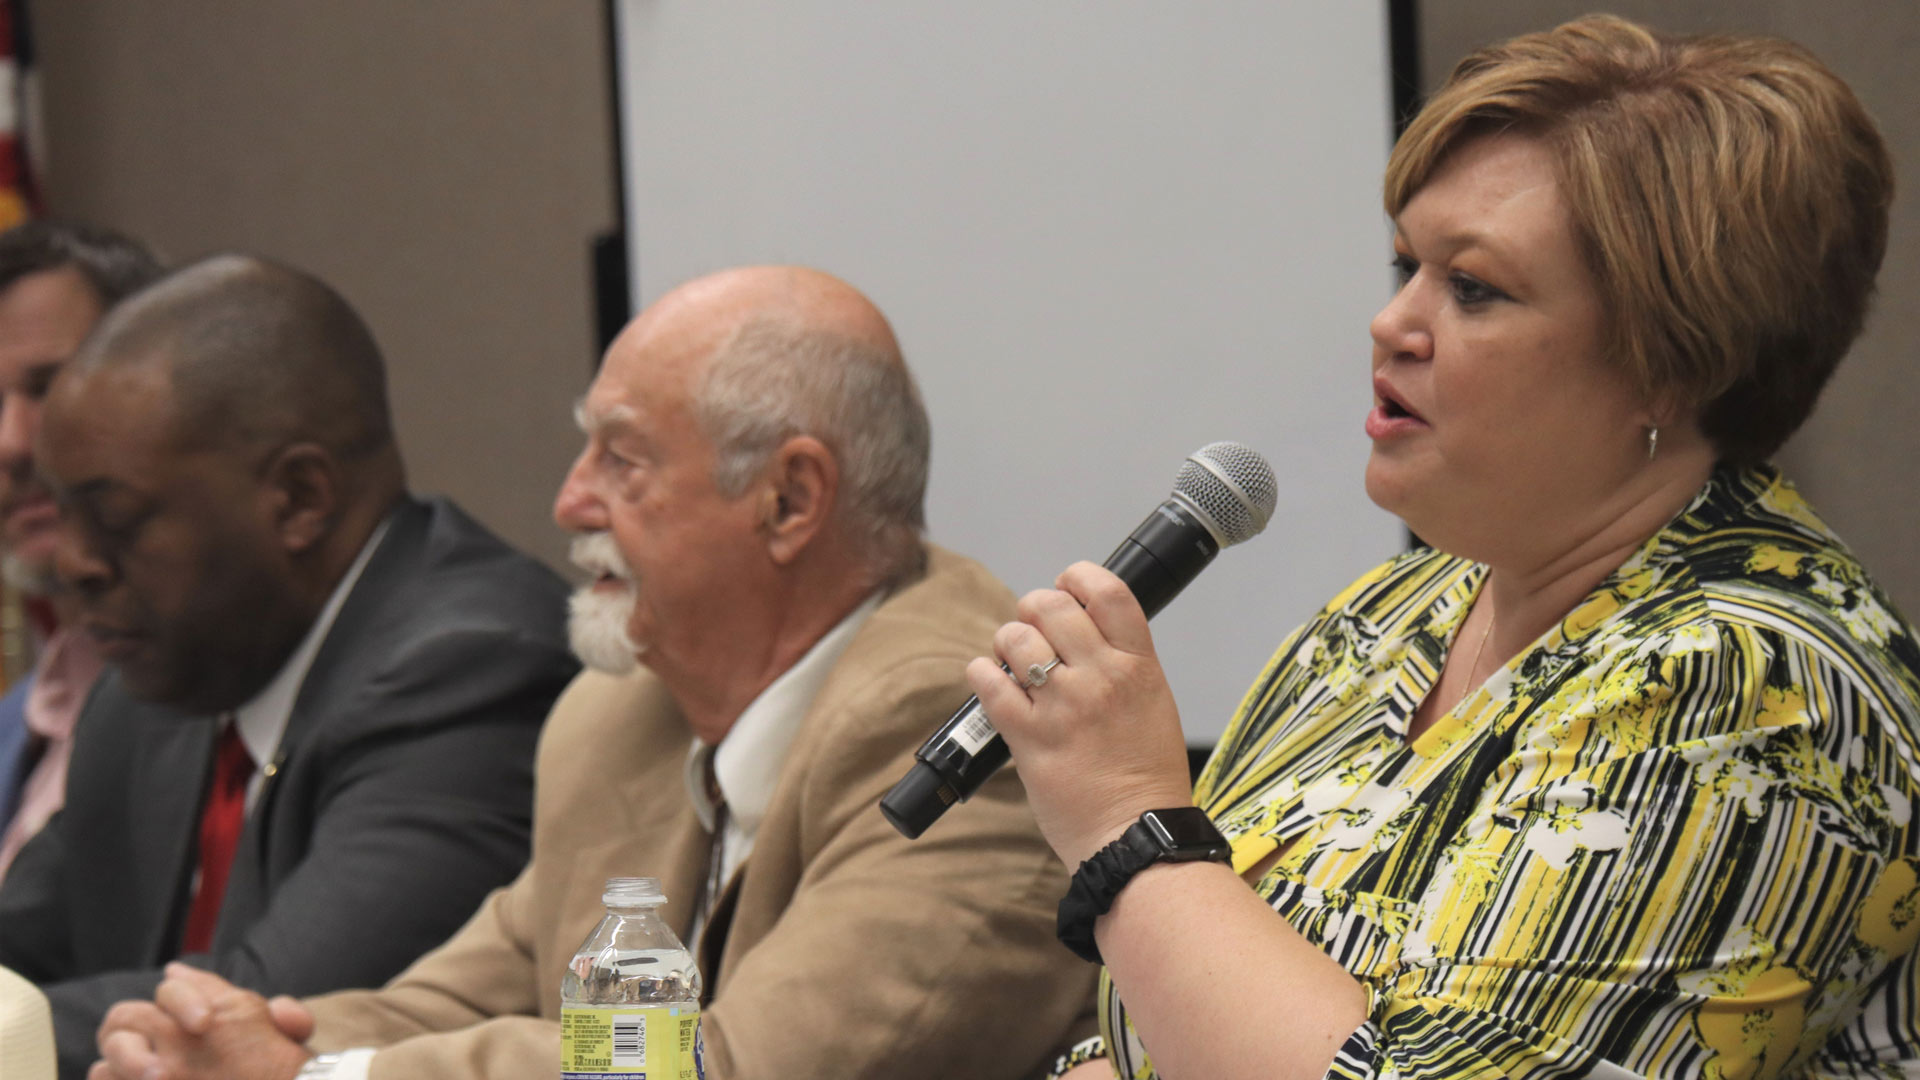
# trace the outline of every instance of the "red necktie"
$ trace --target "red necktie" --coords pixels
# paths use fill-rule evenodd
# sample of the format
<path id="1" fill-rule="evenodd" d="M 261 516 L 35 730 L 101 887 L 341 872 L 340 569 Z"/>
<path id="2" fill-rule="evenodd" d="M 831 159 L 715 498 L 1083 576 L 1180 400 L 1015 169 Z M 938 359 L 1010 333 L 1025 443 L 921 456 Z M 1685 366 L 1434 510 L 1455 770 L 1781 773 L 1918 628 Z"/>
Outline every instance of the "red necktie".
<path id="1" fill-rule="evenodd" d="M 255 766 L 233 722 L 228 722 L 216 742 L 213 771 L 199 827 L 199 880 L 189 910 L 181 947 L 184 953 L 205 952 L 210 948 L 231 865 L 245 819 L 246 788 Z"/>

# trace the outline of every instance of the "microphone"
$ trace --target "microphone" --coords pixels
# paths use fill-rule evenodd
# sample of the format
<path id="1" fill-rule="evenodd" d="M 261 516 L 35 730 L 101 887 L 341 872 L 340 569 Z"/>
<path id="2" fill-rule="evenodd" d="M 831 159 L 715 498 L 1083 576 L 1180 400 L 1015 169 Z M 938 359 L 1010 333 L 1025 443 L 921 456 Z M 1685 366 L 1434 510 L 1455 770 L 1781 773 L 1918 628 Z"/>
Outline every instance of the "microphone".
<path id="1" fill-rule="evenodd" d="M 1265 529 L 1277 502 L 1277 485 L 1272 468 L 1260 454 L 1241 444 L 1223 441 L 1209 444 L 1188 457 L 1176 477 L 1173 492 L 1119 546 L 1103 564 L 1127 585 L 1151 620 L 1211 562 L 1221 549 L 1251 538 Z M 955 802 L 967 800 L 1011 755 L 975 696 L 968 699 L 916 753 L 916 764 L 880 801 L 880 809 L 890 823 L 908 839 L 917 838 Z"/>

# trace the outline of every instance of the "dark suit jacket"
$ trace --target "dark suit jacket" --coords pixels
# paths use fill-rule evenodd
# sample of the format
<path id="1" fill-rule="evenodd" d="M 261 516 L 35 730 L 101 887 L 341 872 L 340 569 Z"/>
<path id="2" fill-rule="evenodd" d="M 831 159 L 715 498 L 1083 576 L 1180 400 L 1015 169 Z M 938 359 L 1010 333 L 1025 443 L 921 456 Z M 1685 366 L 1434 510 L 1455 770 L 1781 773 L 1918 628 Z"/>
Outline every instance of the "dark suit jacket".
<path id="1" fill-rule="evenodd" d="M 299 692 L 279 751 L 240 839 L 210 953 L 183 958 L 260 992 L 301 994 L 381 983 L 459 928 L 489 890 L 512 879 L 528 856 L 534 747 L 542 718 L 577 668 L 565 647 L 565 586 L 553 573 L 494 538 L 449 502 L 404 502 L 341 609 Z M 114 1001 L 152 995 L 163 963 L 177 955 L 196 858 L 195 837 L 217 721 L 134 702 L 110 673 L 93 693 L 78 723 L 65 807 L 23 851 L 0 887 L 0 962 L 41 984 L 52 1002 L 63 1076 L 80 1077 L 94 1057 L 93 1031 Z"/>

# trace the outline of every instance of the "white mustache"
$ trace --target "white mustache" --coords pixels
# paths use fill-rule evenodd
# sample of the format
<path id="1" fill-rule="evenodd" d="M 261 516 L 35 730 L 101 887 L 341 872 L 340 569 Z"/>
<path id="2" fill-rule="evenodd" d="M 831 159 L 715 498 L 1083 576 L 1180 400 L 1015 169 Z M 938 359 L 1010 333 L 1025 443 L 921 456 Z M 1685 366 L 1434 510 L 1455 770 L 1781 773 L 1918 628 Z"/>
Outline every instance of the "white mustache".
<path id="1" fill-rule="evenodd" d="M 636 601 L 632 574 L 608 531 L 603 530 L 574 537 L 570 549 L 570 561 L 598 578 L 611 578 L 627 584 L 625 589 L 615 591 L 595 588 L 591 583 L 576 590 L 569 600 L 569 637 L 574 653 L 590 667 L 617 675 L 635 668 L 638 652 L 626 629 Z"/>
<path id="2" fill-rule="evenodd" d="M 634 575 L 626 564 L 609 531 L 603 530 L 576 536 L 571 542 L 569 554 L 570 561 L 579 568 L 595 575 L 613 577 L 623 581 L 632 581 Z"/>

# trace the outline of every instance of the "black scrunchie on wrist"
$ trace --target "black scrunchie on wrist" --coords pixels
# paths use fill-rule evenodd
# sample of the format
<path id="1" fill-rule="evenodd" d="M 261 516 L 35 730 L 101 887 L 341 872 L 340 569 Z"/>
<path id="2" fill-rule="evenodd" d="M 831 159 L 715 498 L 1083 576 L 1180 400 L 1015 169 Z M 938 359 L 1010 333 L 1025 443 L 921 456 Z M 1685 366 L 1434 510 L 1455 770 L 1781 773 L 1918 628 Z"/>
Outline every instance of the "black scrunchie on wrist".
<path id="1" fill-rule="evenodd" d="M 1124 834 L 1083 862 L 1074 874 L 1067 892 L 1058 905 L 1056 935 L 1064 946 L 1093 965 L 1103 962 L 1094 937 L 1094 925 L 1097 918 L 1107 913 L 1122 889 L 1138 873 L 1157 861 L 1158 853 L 1145 851 L 1128 843 Z"/>

